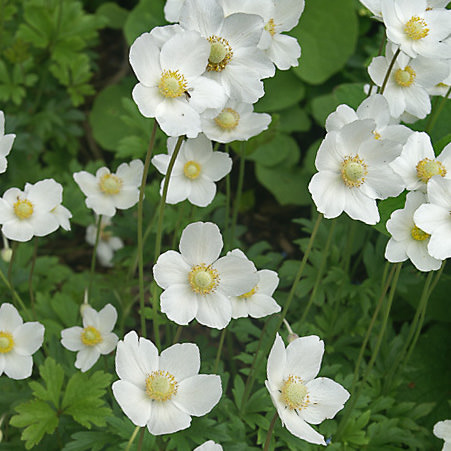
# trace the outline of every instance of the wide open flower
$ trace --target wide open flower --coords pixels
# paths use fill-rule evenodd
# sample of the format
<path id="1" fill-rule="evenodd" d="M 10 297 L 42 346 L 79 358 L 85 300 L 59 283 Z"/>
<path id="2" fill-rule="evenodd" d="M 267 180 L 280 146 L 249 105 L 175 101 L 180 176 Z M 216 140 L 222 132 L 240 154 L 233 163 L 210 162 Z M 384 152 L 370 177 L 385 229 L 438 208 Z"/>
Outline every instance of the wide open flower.
<path id="1" fill-rule="evenodd" d="M 434 425 L 433 432 L 435 436 L 439 438 L 444 440 L 444 444 L 442 450 L 443 451 L 451 451 L 451 420 L 444 420 L 438 422 Z"/>
<path id="2" fill-rule="evenodd" d="M 232 164 L 232 160 L 228 154 L 223 152 L 213 151 L 212 142 L 201 134 L 196 138 L 187 140 L 183 142 L 173 168 L 169 184 L 166 202 L 170 204 L 175 204 L 186 199 L 192 204 L 200 207 L 204 207 L 210 204 L 213 200 L 216 193 L 216 182 L 226 176 L 231 170 Z M 161 154 L 157 155 L 152 159 L 152 163 L 158 170 L 161 174 L 166 174 L 177 140 L 176 138 L 169 138 L 167 142 L 168 154 Z M 161 191 L 162 191 L 165 179 L 161 182 Z"/>
<path id="3" fill-rule="evenodd" d="M 87 197 L 85 201 L 87 207 L 93 209 L 95 213 L 99 215 L 114 216 L 117 209 L 127 209 L 133 206 L 138 202 L 139 196 L 139 187 L 141 183 L 144 165 L 141 160 L 133 160 L 130 164 L 122 163 L 118 168 L 116 172 L 112 174 L 108 168 L 104 167 L 98 169 L 95 176 L 85 171 L 81 171 L 73 174 L 74 179 L 82 191 Z"/>
<path id="4" fill-rule="evenodd" d="M 120 380 L 113 383 L 112 388 L 115 397 L 124 412 L 134 424 L 141 427 L 146 425 L 151 434 L 158 435 L 171 433 L 188 428 L 191 423 L 191 416 L 202 416 L 208 413 L 218 402 L 222 394 L 221 380 L 219 376 L 213 375 L 198 374 L 200 367 L 200 356 L 198 347 L 192 343 L 176 344 L 162 351 L 159 357 L 157 347 L 150 341 L 144 338 L 138 338 L 136 332 L 132 331 L 125 336 L 123 341 L 118 341 L 116 357 L 116 371 Z"/>
<path id="5" fill-rule="evenodd" d="M 108 304 L 98 312 L 87 305 L 83 311 L 83 327 L 75 326 L 61 331 L 61 342 L 64 347 L 71 351 L 77 352 L 75 367 L 84 372 L 88 371 L 97 361 L 100 356 L 108 354 L 114 350 L 118 341 L 117 335 L 112 332 L 117 319 L 117 310 L 110 304 Z"/>
<path id="6" fill-rule="evenodd" d="M 7 163 L 6 156 L 8 156 L 12 147 L 13 143 L 15 139 L 15 134 L 10 134 L 4 135 L 5 127 L 5 119 L 3 111 L 0 110 L 0 173 L 4 173 L 7 167 Z"/>
<path id="7" fill-rule="evenodd" d="M 210 223 L 197 222 L 188 225 L 182 233 L 179 247 L 180 253 L 171 250 L 160 255 L 153 269 L 155 282 L 165 290 L 160 297 L 161 311 L 177 324 L 186 325 L 194 318 L 200 323 L 209 327 L 220 329 L 225 328 L 231 320 L 232 310 L 229 296 L 239 296 L 250 291 L 259 282 L 255 267 L 250 261 L 240 257 L 229 255 L 219 258 L 223 243 L 220 231 L 216 224 Z"/>
<path id="8" fill-rule="evenodd" d="M 31 356 L 41 347 L 44 337 L 44 326 L 38 322 L 30 322 L 24 323 L 16 308 L 11 303 L 3 303 L 0 307 L 0 376 L 4 373 L 10 378 L 18 380 L 28 378 L 32 373 L 33 360 Z"/>
<path id="9" fill-rule="evenodd" d="M 301 337 L 294 340 L 285 348 L 282 338 L 277 334 L 276 338 L 268 358 L 267 369 L 267 379 L 265 383 L 283 425 L 294 435 L 311 443 L 326 445 L 325 438 L 308 424 L 318 424 L 326 419 L 333 418 L 343 407 L 350 395 L 341 385 L 328 378 L 320 377 L 316 378 L 320 368 L 324 350 L 324 342 L 316 336 Z"/>

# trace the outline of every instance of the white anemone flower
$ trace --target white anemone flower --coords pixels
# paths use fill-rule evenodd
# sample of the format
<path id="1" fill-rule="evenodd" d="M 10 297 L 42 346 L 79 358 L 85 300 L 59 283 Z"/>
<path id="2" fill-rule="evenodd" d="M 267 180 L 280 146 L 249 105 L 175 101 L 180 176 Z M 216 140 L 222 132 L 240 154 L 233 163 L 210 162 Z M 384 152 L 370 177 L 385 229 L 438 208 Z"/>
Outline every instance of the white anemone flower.
<path id="1" fill-rule="evenodd" d="M 239 296 L 230 296 L 232 308 L 232 318 L 250 317 L 257 318 L 261 318 L 281 311 L 280 305 L 276 302 L 272 296 L 279 283 L 279 277 L 275 271 L 265 270 L 256 271 L 259 279 L 256 285 L 250 291 Z M 241 258 L 248 259 L 240 249 L 236 249 L 226 254 L 237 256 Z"/>
<path id="2" fill-rule="evenodd" d="M 201 117 L 203 131 L 208 138 L 214 141 L 222 143 L 229 143 L 233 141 L 246 141 L 267 129 L 271 120 L 271 115 L 264 113 L 255 113 L 251 104 L 241 102 L 234 100 L 229 100 L 223 109 L 219 114 L 211 114 L 211 110 L 207 110 Z"/>
<path id="3" fill-rule="evenodd" d="M 438 175 L 431 177 L 427 185 L 427 194 L 429 203 L 421 205 L 416 211 L 414 215 L 414 223 L 425 232 L 430 235 L 430 240 L 428 246 L 428 251 L 431 256 L 441 260 L 451 257 L 451 180 L 445 179 Z"/>
<path id="4" fill-rule="evenodd" d="M 406 190 L 420 190 L 426 193 L 426 186 L 431 177 L 435 175 L 439 175 L 447 179 L 451 179 L 451 144 L 448 144 L 442 151 L 440 155 L 436 157 L 428 134 L 423 132 L 414 132 L 409 138 L 403 148 L 400 156 L 389 164 L 395 172 L 400 175 L 406 185 Z"/>
<path id="5" fill-rule="evenodd" d="M 232 160 L 228 154 L 224 152 L 214 151 L 210 140 L 201 134 L 197 138 L 189 139 L 183 142 L 173 168 L 169 183 L 166 203 L 175 204 L 187 199 L 191 204 L 201 207 L 209 205 L 214 199 L 216 192 L 216 182 L 220 180 L 230 172 L 232 167 Z M 169 138 L 167 142 L 168 154 L 160 154 L 153 157 L 152 163 L 161 174 L 166 174 L 176 144 L 177 138 Z M 162 193 L 165 178 L 161 182 L 161 191 Z"/>
<path id="6" fill-rule="evenodd" d="M 439 438 L 444 440 L 444 444 L 441 451 L 451 451 L 451 420 L 444 420 L 438 422 L 434 425 L 433 432 L 435 436 Z"/>
<path id="7" fill-rule="evenodd" d="M 125 336 L 123 341 L 118 342 L 116 357 L 116 371 L 120 379 L 112 384 L 112 388 L 114 396 L 124 412 L 134 424 L 141 427 L 146 425 L 150 433 L 154 435 L 168 434 L 188 428 L 191 423 L 191 416 L 202 416 L 210 412 L 218 402 L 222 394 L 221 378 L 215 375 L 198 374 L 200 367 L 200 356 L 198 347 L 192 343 L 176 344 L 164 350 L 158 356 L 158 350 L 152 342 L 144 338 L 138 338 L 136 332 L 132 331 Z"/>
<path id="8" fill-rule="evenodd" d="M 34 236 L 44 236 L 49 234 L 56 230 L 61 226 L 67 230 L 71 228 L 68 220 L 71 216 L 70 212 L 66 208 L 61 206 L 63 187 L 53 179 L 46 179 L 33 184 L 27 183 L 23 192 L 17 188 L 11 188 L 6 191 L 0 201 L 0 224 L 2 224 L 2 233 L 9 239 L 23 242 L 28 241 Z"/>
<path id="9" fill-rule="evenodd" d="M 11 303 L 2 303 L 0 307 L 0 376 L 4 373 L 10 378 L 18 380 L 30 377 L 32 373 L 33 360 L 31 356 L 41 347 L 44 337 L 44 326 L 38 322 L 28 322 L 24 323 L 16 308 Z"/>
<path id="10" fill-rule="evenodd" d="M 239 296 L 250 291 L 258 282 L 255 266 L 248 260 L 235 256 L 229 255 L 219 258 L 223 245 L 221 234 L 217 225 L 212 223 L 195 222 L 190 224 L 183 230 L 179 247 L 180 253 L 171 250 L 160 255 L 153 269 L 154 277 L 157 284 L 165 290 L 160 297 L 161 311 L 177 324 L 186 325 L 195 317 L 199 323 L 213 328 L 222 329 L 226 327 L 232 318 L 232 310 L 230 296 Z"/>
<path id="11" fill-rule="evenodd" d="M 5 128 L 5 119 L 3 111 L 0 110 L 0 173 L 4 173 L 7 168 L 7 162 L 6 158 L 9 154 L 11 150 L 13 143 L 15 139 L 15 134 L 4 134 Z"/>
<path id="12" fill-rule="evenodd" d="M 85 306 L 82 313 L 83 321 L 83 327 L 75 326 L 61 331 L 61 343 L 68 350 L 77 352 L 75 367 L 84 372 L 88 371 L 97 361 L 101 355 L 105 355 L 111 353 L 116 347 L 118 340 L 117 335 L 112 332 L 117 320 L 117 310 L 110 304 L 108 304 L 98 312 L 89 306 Z"/>
<path id="13" fill-rule="evenodd" d="M 219 444 L 216 443 L 212 440 L 210 440 L 195 448 L 193 451 L 222 451 L 223 449 L 223 447 Z"/>
<path id="14" fill-rule="evenodd" d="M 396 148 L 391 141 L 385 141 L 374 139 L 372 132 L 375 128 L 375 121 L 367 119 L 355 121 L 342 127 L 339 131 L 332 131 L 327 134 L 318 151 L 315 162 L 316 168 L 320 171 L 313 176 L 308 187 L 319 212 L 323 213 L 326 218 L 334 218 L 338 216 L 344 211 L 353 219 L 362 221 L 368 224 L 376 224 L 380 218 L 375 199 L 383 199 L 400 194 L 404 188 L 402 181 L 388 165 L 393 159 L 397 152 Z"/>
<path id="15" fill-rule="evenodd" d="M 222 108 L 227 99 L 223 88 L 218 83 L 203 76 L 208 63 L 208 59 L 210 52 L 210 44 L 195 31 L 187 31 L 171 28 L 168 33 L 175 32 L 160 48 L 161 40 L 150 33 L 145 33 L 138 37 L 132 45 L 130 51 L 130 63 L 139 81 L 132 93 L 133 98 L 143 116 L 156 118 L 162 130 L 169 136 L 176 136 L 185 135 L 190 138 L 195 138 L 201 131 L 200 119 L 199 114 L 208 108 Z"/>
<path id="16" fill-rule="evenodd" d="M 416 58 L 419 55 L 430 58 L 451 58 L 451 42 L 445 40 L 451 35 L 451 11 L 441 8 L 428 8 L 427 0 L 381 0 L 381 5 L 382 17 L 386 27 L 387 38 L 393 43 L 400 46 L 401 50 L 412 58 Z"/>
<path id="17" fill-rule="evenodd" d="M 428 272 L 426 271 L 437 270 L 441 267 L 442 261 L 431 256 L 427 249 L 429 241 L 430 235 L 426 233 L 417 226 L 416 226 L 413 218 L 416 210 L 423 204 L 427 202 L 426 195 L 418 191 L 408 193 L 406 200 L 405 207 L 392 213 L 390 219 L 386 222 L 386 227 L 388 231 L 392 236 L 387 244 L 385 252 L 385 258 L 392 263 L 405 261 L 409 258 L 418 270 Z"/>
<path id="18" fill-rule="evenodd" d="M 114 216 L 117 209 L 127 209 L 132 207 L 138 202 L 139 196 L 139 187 L 141 183 L 144 165 L 141 160 L 133 160 L 130 164 L 122 163 L 114 174 L 106 167 L 98 169 L 95 176 L 85 171 L 81 171 L 73 174 L 74 179 L 83 193 L 87 196 L 85 202 L 87 207 L 93 209 L 95 213 L 99 215 Z"/>
<path id="19" fill-rule="evenodd" d="M 308 424 L 318 424 L 327 419 L 333 418 L 343 407 L 350 395 L 342 386 L 329 378 L 321 377 L 316 377 L 319 372 L 324 351 L 324 342 L 317 336 L 309 336 L 296 338 L 285 348 L 282 338 L 277 334 L 267 362 L 267 379 L 265 383 L 283 425 L 295 436 L 314 444 L 326 445 L 325 438 Z"/>

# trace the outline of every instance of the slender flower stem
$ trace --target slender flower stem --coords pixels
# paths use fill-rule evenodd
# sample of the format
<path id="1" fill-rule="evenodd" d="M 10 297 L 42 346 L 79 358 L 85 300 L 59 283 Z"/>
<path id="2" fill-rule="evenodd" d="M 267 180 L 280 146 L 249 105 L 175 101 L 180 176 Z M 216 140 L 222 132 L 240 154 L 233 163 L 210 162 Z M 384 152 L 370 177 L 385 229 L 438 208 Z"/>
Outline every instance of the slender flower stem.
<path id="1" fill-rule="evenodd" d="M 9 261 L 8 270 L 8 280 L 10 281 L 11 287 L 12 285 L 12 271 L 13 265 L 15 258 L 18 245 L 18 242 L 14 241 L 13 242 L 11 248 L 12 250 L 11 257 Z"/>
<path id="2" fill-rule="evenodd" d="M 222 351 L 227 329 L 225 328 L 224 328 L 221 333 L 220 340 L 214 364 L 213 373 L 216 373 L 219 365 L 219 361 L 221 356 Z"/>
<path id="3" fill-rule="evenodd" d="M 91 291 L 94 275 L 96 262 L 96 258 L 97 250 L 101 232 L 101 227 L 102 215 L 99 215 L 97 221 L 96 227 L 97 227 L 96 231 L 96 235 L 95 242 L 92 255 L 91 262 L 89 277 L 88 286 L 88 299 L 91 295 Z"/>
<path id="4" fill-rule="evenodd" d="M 138 433 L 141 428 L 140 426 L 136 426 L 136 427 L 133 432 L 129 440 L 125 449 L 125 451 L 130 451 L 132 445 Z"/>
<path id="5" fill-rule="evenodd" d="M 34 244 L 33 255 L 32 257 L 30 269 L 28 281 L 29 294 L 32 312 L 33 316 L 36 321 L 37 318 L 35 308 L 35 301 L 32 283 L 33 275 L 34 270 L 37 256 L 38 241 L 38 237 L 35 237 Z"/>
<path id="6" fill-rule="evenodd" d="M 177 328 L 176 333 L 173 340 L 173 344 L 177 343 L 180 339 L 183 330 L 183 326 L 181 325 L 180 324 Z"/>
<path id="7" fill-rule="evenodd" d="M 9 289 L 13 298 L 24 312 L 24 314 L 27 318 L 27 319 L 31 321 L 32 317 L 20 296 L 19 296 L 12 285 L 7 278 L 4 273 L 0 269 L 0 279 L 4 282 L 5 286 Z"/>
<path id="8" fill-rule="evenodd" d="M 142 449 L 143 442 L 145 430 L 144 426 L 143 428 L 141 428 L 139 439 L 137 450 L 137 451 L 141 451 Z"/>
<path id="9" fill-rule="evenodd" d="M 270 450 L 269 449 L 271 439 L 272 435 L 278 415 L 277 411 L 276 411 L 271 421 L 266 438 L 263 450 L 266 451 Z"/>
<path id="10" fill-rule="evenodd" d="M 385 90 L 387 83 L 395 62 L 397 58 L 400 53 L 400 48 L 398 48 L 394 54 L 388 68 L 380 90 L 378 90 L 378 93 L 383 94 Z"/>
<path id="11" fill-rule="evenodd" d="M 438 118 L 444 107 L 451 93 L 451 86 L 450 86 L 445 95 L 441 100 L 437 108 L 435 108 L 433 114 L 431 115 L 425 128 L 425 132 L 430 133 L 434 127 Z"/>

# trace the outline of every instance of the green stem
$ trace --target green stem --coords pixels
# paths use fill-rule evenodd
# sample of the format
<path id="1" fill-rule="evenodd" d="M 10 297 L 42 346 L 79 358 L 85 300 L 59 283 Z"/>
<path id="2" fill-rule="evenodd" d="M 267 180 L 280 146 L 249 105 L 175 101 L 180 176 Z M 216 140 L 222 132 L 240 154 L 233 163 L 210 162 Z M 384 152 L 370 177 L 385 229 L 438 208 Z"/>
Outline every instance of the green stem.
<path id="1" fill-rule="evenodd" d="M 34 244 L 33 254 L 31 262 L 31 264 L 28 281 L 29 294 L 32 312 L 34 318 L 36 321 L 37 315 L 36 317 L 35 304 L 35 300 L 32 283 L 33 276 L 37 255 L 38 241 L 38 237 L 35 237 Z"/>
<path id="2" fill-rule="evenodd" d="M 177 328 L 176 333 L 173 340 L 173 344 L 177 343 L 180 339 L 183 330 L 183 326 L 181 325 L 180 324 Z"/>
<path id="3" fill-rule="evenodd" d="M 19 296 L 12 285 L 7 278 L 4 273 L 0 269 L 0 278 L 4 283 L 6 286 L 10 291 L 13 298 L 17 303 L 23 311 L 28 320 L 31 321 L 32 317 L 20 296 Z"/>
<path id="4" fill-rule="evenodd" d="M 219 361 L 221 356 L 222 351 L 227 329 L 225 328 L 224 328 L 221 333 L 220 340 L 214 364 L 213 373 L 216 374 L 219 365 Z"/>
<path id="5" fill-rule="evenodd" d="M 12 271 L 13 265 L 16 255 L 17 248 L 18 246 L 18 242 L 14 241 L 13 241 L 11 246 L 12 254 L 11 252 L 11 257 L 9 261 L 8 268 L 8 280 L 10 281 L 11 287 L 12 285 Z"/>
<path id="6" fill-rule="evenodd" d="M 352 247 L 355 241 L 354 237 L 357 225 L 356 226 L 356 221 L 352 221 L 351 225 L 348 229 L 347 239 L 343 257 L 342 262 L 342 266 L 344 269 L 344 273 L 349 274 L 349 270 L 350 262 L 352 251 Z"/>
<path id="7" fill-rule="evenodd" d="M 137 451 L 141 451 L 142 449 L 143 442 L 145 430 L 144 426 L 143 428 L 141 428 L 137 450 Z"/>
<path id="8" fill-rule="evenodd" d="M 425 132 L 430 133 L 434 127 L 438 118 L 444 107 L 451 93 L 451 86 L 450 86 L 445 95 L 441 100 L 440 103 L 437 108 L 434 108 L 434 113 L 431 115 L 425 128 Z"/>
<path id="9" fill-rule="evenodd" d="M 394 54 L 388 68 L 380 90 L 378 90 L 378 93 L 383 94 L 385 90 L 386 86 L 388 82 L 389 77 L 392 70 L 395 62 L 397 58 L 400 53 L 400 48 L 398 48 Z"/>
<path id="10" fill-rule="evenodd" d="M 271 421 L 266 438 L 264 446 L 263 451 L 268 451 L 269 449 L 271 439 L 272 435 L 278 415 L 277 411 L 276 411 Z"/>
<path id="11" fill-rule="evenodd" d="M 245 171 L 246 151 L 246 147 L 245 142 L 241 142 L 241 146 L 240 163 L 237 190 L 233 207 L 233 211 L 230 238 L 228 245 L 226 250 L 230 250 L 234 246 L 235 238 L 235 232 L 240 205 L 243 187 L 244 175 Z"/>
<path id="12" fill-rule="evenodd" d="M 96 263 L 96 257 L 97 249 L 100 237 L 101 229 L 101 225 L 102 215 L 99 215 L 97 221 L 96 227 L 97 227 L 96 231 L 96 235 L 91 262 L 89 277 L 88 288 L 88 299 L 90 299 L 92 286 L 94 275 Z"/>

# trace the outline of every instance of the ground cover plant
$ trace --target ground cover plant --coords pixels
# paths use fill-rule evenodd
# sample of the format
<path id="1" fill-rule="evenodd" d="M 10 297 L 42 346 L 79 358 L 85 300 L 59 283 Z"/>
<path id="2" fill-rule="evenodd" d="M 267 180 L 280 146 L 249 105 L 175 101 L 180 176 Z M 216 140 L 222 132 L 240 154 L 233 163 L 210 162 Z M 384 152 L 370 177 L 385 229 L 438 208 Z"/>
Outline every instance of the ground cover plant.
<path id="1" fill-rule="evenodd" d="M 0 222 L 3 239 L 0 265 L 0 449 L 87 450 L 318 450 L 409 450 L 446 449 L 451 446 L 450 273 L 445 261 L 451 256 L 451 13 L 446 0 L 196 0 L 85 1 L 77 0 L 0 1 Z"/>

